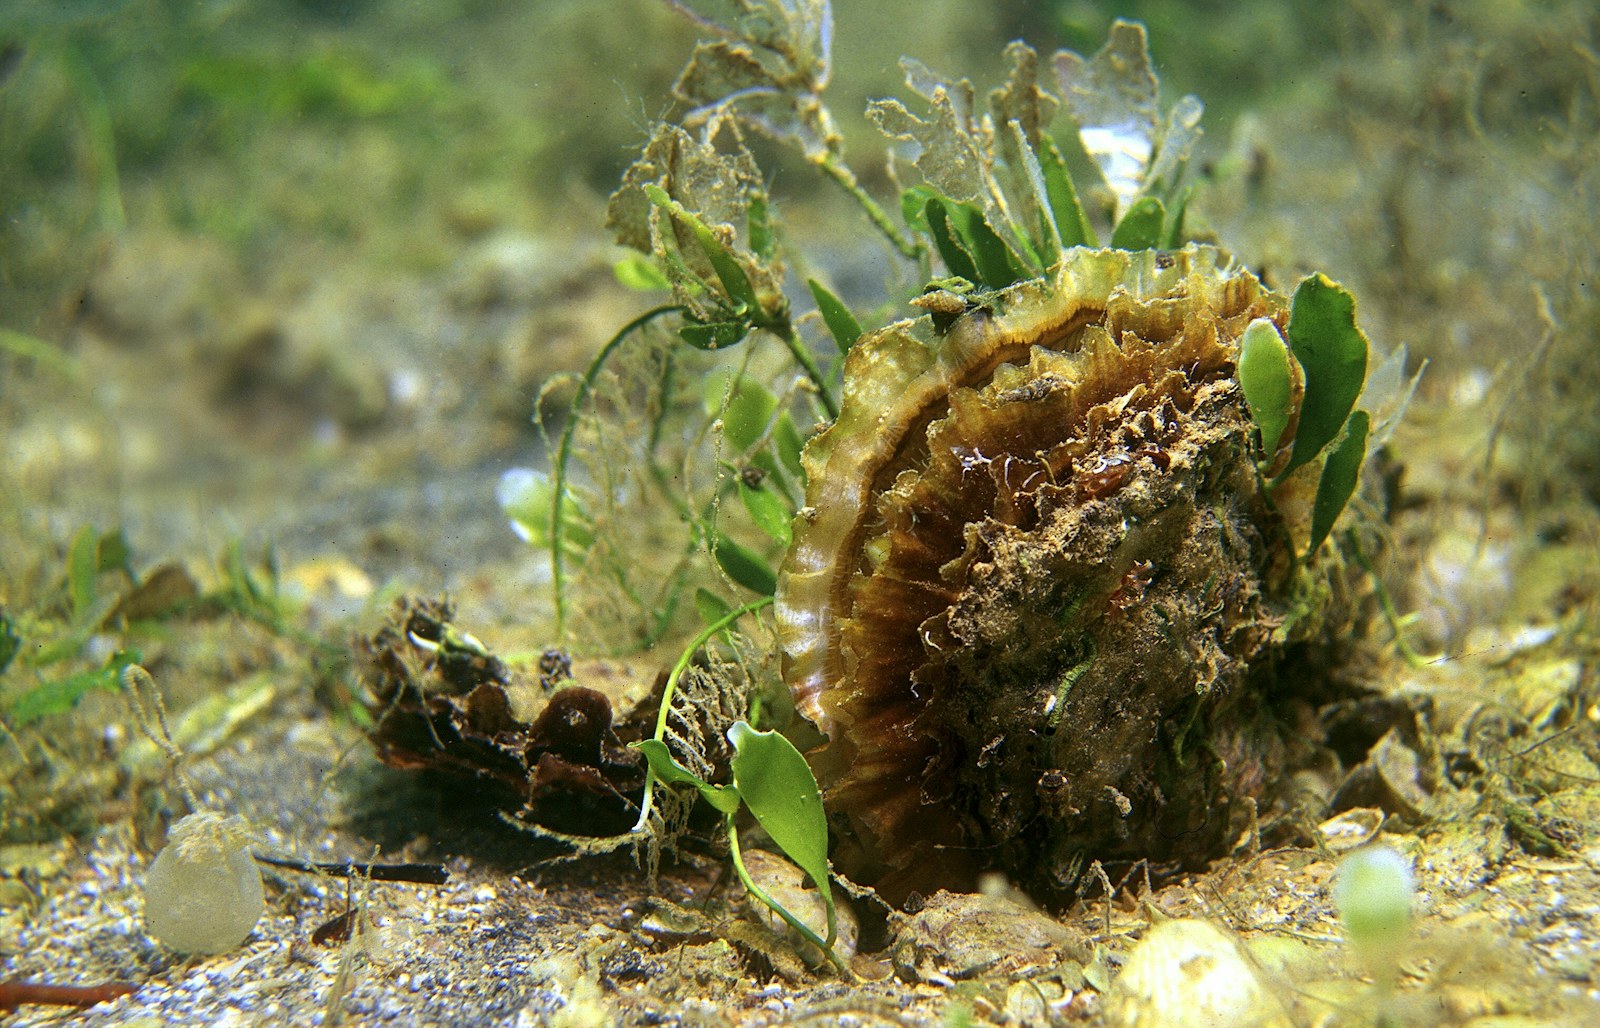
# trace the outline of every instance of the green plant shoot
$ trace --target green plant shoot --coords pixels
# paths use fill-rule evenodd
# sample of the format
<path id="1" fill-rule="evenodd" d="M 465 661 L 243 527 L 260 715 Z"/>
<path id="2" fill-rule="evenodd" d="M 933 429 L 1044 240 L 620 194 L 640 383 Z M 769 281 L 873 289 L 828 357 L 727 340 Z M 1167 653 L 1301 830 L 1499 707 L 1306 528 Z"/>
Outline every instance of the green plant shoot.
<path id="1" fill-rule="evenodd" d="M 1314 459 L 1342 430 L 1364 385 L 1369 343 L 1354 322 L 1354 299 L 1344 288 L 1318 273 L 1303 280 L 1295 292 L 1287 338 L 1293 355 L 1305 372 L 1305 389 L 1292 455 L 1283 476 Z"/>
<path id="2" fill-rule="evenodd" d="M 1292 359 L 1280 334 L 1272 322 L 1259 317 L 1249 325 L 1241 337 L 1238 375 L 1249 410 L 1260 433 L 1263 462 L 1270 465 L 1292 411 L 1293 387 Z"/>

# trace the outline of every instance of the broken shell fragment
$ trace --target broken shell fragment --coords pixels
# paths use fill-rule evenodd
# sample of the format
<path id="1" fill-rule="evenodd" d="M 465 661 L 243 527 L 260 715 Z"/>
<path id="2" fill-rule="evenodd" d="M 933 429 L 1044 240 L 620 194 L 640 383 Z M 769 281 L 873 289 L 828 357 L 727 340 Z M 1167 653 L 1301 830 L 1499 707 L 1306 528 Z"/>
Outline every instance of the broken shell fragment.
<path id="1" fill-rule="evenodd" d="M 982 870 L 1000 868 L 1044 902 L 1063 901 L 1090 860 L 1192 864 L 1219 854 L 1244 826 L 1250 799 L 1281 771 L 1283 745 L 1259 698 L 1259 680 L 1292 632 L 1306 630 L 1324 593 L 1295 556 L 1293 539 L 1304 538 L 1312 465 L 1267 488 L 1253 423 L 1236 376 L 1240 337 L 1252 323 L 1285 331 L 1290 303 L 1206 246 L 1176 252 L 1072 249 L 1050 275 L 988 296 L 938 336 L 925 321 L 899 323 L 859 340 L 847 359 L 841 416 L 806 447 L 807 497 L 780 580 L 776 606 L 787 681 L 801 711 L 829 737 L 810 757 L 842 837 L 835 863 L 896 901 L 914 891 L 971 887 Z M 1298 409 L 1289 413 L 1277 446 L 1292 446 Z"/>
<path id="2" fill-rule="evenodd" d="M 1211 1025 L 1287 1025 L 1291 1022 L 1273 1001 L 1234 940 L 1206 921 L 1188 919 L 1168 921 L 1154 926 L 1134 948 L 1106 1000 L 1106 1021 L 1122 1028 L 1154 1028 L 1178 1024 Z"/>

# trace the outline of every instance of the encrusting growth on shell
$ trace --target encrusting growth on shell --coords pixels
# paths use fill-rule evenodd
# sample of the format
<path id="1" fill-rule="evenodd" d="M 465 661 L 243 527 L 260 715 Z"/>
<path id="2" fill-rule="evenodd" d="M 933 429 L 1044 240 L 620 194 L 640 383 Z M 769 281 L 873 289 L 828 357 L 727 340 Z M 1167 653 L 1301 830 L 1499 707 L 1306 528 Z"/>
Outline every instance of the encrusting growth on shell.
<path id="1" fill-rule="evenodd" d="M 804 451 L 809 493 L 778 588 L 778 619 L 786 676 L 800 709 L 829 739 L 811 758 L 843 838 L 835 862 L 892 897 L 970 884 L 986 868 L 1004 869 L 1042 900 L 1063 899 L 1090 859 L 1189 862 L 1214 855 L 1237 834 L 1244 805 L 1282 759 L 1276 732 L 1245 680 L 1276 652 L 1308 585 L 1293 557 L 1293 478 L 1270 499 L 1257 467 L 1249 413 L 1235 374 L 1238 336 L 1257 317 L 1285 329 L 1290 304 L 1204 245 L 1176 252 L 1072 249 L 1050 275 L 991 295 L 935 339 L 923 323 L 902 322 L 862 339 L 848 356 L 841 416 Z"/>

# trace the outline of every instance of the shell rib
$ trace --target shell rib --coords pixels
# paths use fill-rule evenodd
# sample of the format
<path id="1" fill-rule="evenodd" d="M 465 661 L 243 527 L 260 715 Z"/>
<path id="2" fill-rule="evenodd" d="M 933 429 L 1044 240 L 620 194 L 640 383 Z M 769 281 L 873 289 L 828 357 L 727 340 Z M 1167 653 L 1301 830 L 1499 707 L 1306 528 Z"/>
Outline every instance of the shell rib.
<path id="1" fill-rule="evenodd" d="M 893 894 L 966 884 L 985 867 L 1002 867 L 1046 897 L 1064 892 L 1088 857 L 1185 858 L 1210 847 L 1229 819 L 1207 815 L 1219 796 L 1253 792 L 1273 746 L 1256 728 L 1220 724 L 1249 664 L 1266 651 L 1287 569 L 1265 537 L 1284 528 L 1260 492 L 1249 448 L 1250 424 L 1233 375 L 1237 336 L 1257 316 L 1286 323 L 1287 305 L 1246 271 L 1227 268 L 1211 247 L 1172 253 L 1072 250 L 1048 277 L 1002 291 L 932 340 L 924 322 L 901 322 L 860 340 L 847 359 L 840 417 L 804 451 L 809 490 L 777 592 L 777 616 L 787 681 L 801 710 L 830 740 L 810 757 L 846 837 L 837 859 L 845 870 Z M 1198 776 L 1191 742 L 1228 768 Z M 1163 845 L 1176 823 L 1183 845 Z"/>

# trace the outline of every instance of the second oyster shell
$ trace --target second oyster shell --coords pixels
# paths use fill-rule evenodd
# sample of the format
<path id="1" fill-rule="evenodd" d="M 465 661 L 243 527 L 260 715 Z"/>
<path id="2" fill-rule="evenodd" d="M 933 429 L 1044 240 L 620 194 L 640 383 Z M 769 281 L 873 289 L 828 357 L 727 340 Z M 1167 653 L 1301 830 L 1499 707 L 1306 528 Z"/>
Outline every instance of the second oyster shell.
<path id="1" fill-rule="evenodd" d="M 804 451 L 809 493 L 778 588 L 778 622 L 787 679 L 800 708 L 829 738 L 811 757 L 843 839 L 835 863 L 893 898 L 941 887 L 970 887 L 980 870 L 1001 867 L 1041 899 L 1062 900 L 1089 859 L 1187 862 L 1213 855 L 1241 829 L 1244 803 L 1280 765 L 1282 744 L 1247 679 L 1270 656 L 1304 579 L 1296 576 L 1291 539 L 1304 527 L 1284 522 L 1293 482 L 1270 502 L 1256 466 L 1251 420 L 1235 374 L 1239 335 L 1257 317 L 1285 329 L 1289 303 L 1205 246 L 1171 252 L 1073 249 L 1048 277 L 1004 290 L 958 320 L 940 340 L 910 321 L 862 338 L 848 357 L 841 416 Z"/>

